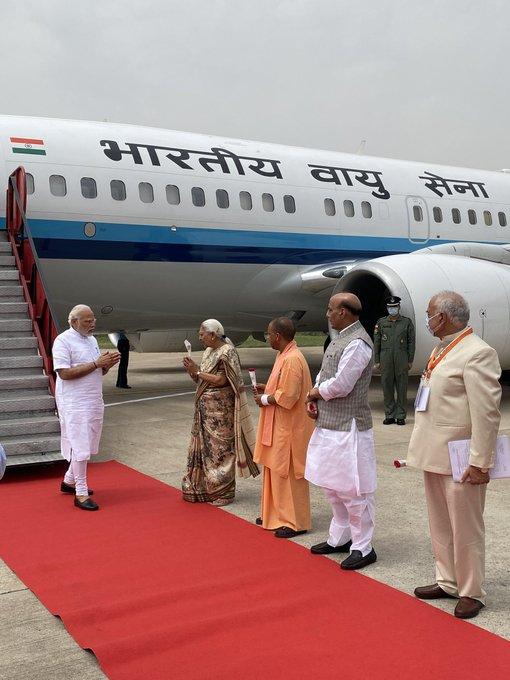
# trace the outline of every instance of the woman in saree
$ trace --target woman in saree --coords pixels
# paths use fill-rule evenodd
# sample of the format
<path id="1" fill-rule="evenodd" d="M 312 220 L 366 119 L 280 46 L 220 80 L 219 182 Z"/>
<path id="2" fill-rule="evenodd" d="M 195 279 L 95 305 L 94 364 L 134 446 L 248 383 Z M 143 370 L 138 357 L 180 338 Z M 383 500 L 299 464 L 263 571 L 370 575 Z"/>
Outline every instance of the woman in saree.
<path id="1" fill-rule="evenodd" d="M 197 385 L 194 416 L 188 453 L 187 472 L 182 481 L 183 499 L 190 502 L 208 502 L 216 506 L 228 505 L 234 500 L 236 475 L 245 478 L 258 475 L 259 470 L 252 457 L 256 434 L 253 425 L 243 382 L 239 357 L 233 345 L 225 336 L 223 326 L 214 318 L 203 322 L 199 330 L 199 337 L 205 348 L 200 367 L 188 356 L 183 359 L 184 368 Z"/>

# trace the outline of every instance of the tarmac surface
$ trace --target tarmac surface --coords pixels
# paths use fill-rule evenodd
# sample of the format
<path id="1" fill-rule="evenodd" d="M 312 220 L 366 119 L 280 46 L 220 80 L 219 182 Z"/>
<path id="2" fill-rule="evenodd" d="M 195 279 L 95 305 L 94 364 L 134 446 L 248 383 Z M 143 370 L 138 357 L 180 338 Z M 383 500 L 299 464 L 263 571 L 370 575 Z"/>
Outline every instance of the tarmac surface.
<path id="1" fill-rule="evenodd" d="M 103 380 L 106 409 L 100 454 L 93 461 L 117 460 L 178 489 L 184 472 L 193 410 L 194 385 L 182 368 L 182 354 L 132 354 L 130 358 L 129 379 L 132 390 L 116 389 L 116 369 Z M 384 415 L 380 378 L 374 374 L 370 393 L 378 467 L 377 524 L 373 543 L 379 559 L 360 573 L 411 595 L 416 586 L 434 583 L 434 574 L 421 472 L 408 468 L 395 469 L 394 459 L 404 459 L 413 424 L 413 402 L 418 379 L 411 379 L 409 389 L 409 416 L 405 427 L 381 425 Z M 105 678 L 93 653 L 81 649 L 65 629 L 60 619 L 51 615 L 32 593 L 0 559 L 0 680 L 95 680 Z M 458 625 L 475 625 L 510 640 L 510 545 L 506 525 L 510 503 L 510 479 L 492 481 L 487 492 L 486 518 L 487 605 L 477 618 Z M 238 480 L 235 504 L 217 510 L 234 514 L 252 523 L 260 513 L 260 494 L 261 476 L 255 479 Z M 331 516 L 328 504 L 319 488 L 311 487 L 313 530 L 293 540 L 306 548 L 326 539 Z M 266 382 L 276 353 L 270 348 L 239 350 L 247 383 L 247 367 L 256 367 L 259 382 Z M 510 387 L 503 386 L 501 434 L 510 434 Z M 303 348 L 314 378 L 321 361 L 322 348 Z M 453 612 L 452 600 L 440 600 L 429 605 Z M 338 561 L 342 556 L 316 557 Z M 255 419 L 259 408 L 251 401 Z M 100 505 L 100 493 L 96 493 L 96 499 Z M 198 360 L 200 353 L 196 352 L 192 355 Z"/>

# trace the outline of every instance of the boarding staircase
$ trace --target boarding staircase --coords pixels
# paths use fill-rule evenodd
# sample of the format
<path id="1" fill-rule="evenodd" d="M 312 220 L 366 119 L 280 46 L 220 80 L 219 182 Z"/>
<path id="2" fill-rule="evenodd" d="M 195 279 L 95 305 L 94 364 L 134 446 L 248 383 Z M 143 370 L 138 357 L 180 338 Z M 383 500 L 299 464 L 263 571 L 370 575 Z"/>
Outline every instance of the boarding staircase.
<path id="1" fill-rule="evenodd" d="M 60 460 L 60 428 L 55 409 L 53 373 L 49 348 L 56 333 L 37 269 L 37 264 L 28 230 L 25 213 L 26 192 L 23 191 L 24 171 L 19 169 L 10 177 L 7 201 L 7 229 L 0 232 L 0 442 L 7 453 L 7 466 L 30 464 Z"/>

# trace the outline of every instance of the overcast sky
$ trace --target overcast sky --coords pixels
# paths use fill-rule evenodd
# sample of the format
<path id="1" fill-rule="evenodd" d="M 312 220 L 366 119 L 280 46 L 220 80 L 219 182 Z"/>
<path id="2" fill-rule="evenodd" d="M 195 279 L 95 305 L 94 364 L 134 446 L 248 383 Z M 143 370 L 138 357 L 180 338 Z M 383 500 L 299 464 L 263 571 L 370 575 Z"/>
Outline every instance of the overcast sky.
<path id="1" fill-rule="evenodd" d="M 1 42 L 0 113 L 131 123 L 356 153 L 362 139 L 366 141 L 365 154 L 495 169 L 510 167 L 510 86 L 508 49 L 510 20 L 510 0 L 86 0 L 21 0 L 17 3 L 4 1 L 0 5 Z"/>

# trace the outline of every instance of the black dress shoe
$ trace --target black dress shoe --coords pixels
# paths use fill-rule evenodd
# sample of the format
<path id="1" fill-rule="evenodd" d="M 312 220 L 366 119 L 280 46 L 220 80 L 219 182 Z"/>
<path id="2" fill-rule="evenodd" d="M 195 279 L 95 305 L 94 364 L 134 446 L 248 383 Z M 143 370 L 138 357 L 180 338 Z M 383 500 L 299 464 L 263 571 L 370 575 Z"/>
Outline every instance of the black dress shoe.
<path id="1" fill-rule="evenodd" d="M 404 426 L 405 424 L 405 419 L 397 419 L 396 422 L 397 425 Z"/>
<path id="2" fill-rule="evenodd" d="M 361 551 L 357 550 L 352 551 L 348 558 L 341 562 L 340 567 L 347 570 L 354 570 L 359 569 L 373 563 L 377 560 L 377 556 L 374 549 L 369 553 L 365 556 L 363 556 Z"/>
<path id="3" fill-rule="evenodd" d="M 335 547 L 326 542 L 323 542 L 312 546 L 310 549 L 313 554 L 320 554 L 325 555 L 335 553 L 345 553 L 349 552 L 352 543 L 349 539 L 349 541 L 343 545 Z"/>
<path id="4" fill-rule="evenodd" d="M 62 493 L 73 494 L 77 493 L 76 492 L 75 487 L 69 485 L 63 481 L 62 481 L 60 489 Z M 93 495 L 94 491 L 90 489 L 88 489 L 88 494 L 89 496 Z"/>
<path id="5" fill-rule="evenodd" d="M 292 538 L 299 535 L 307 533 L 307 530 L 294 530 L 291 528 L 286 526 L 282 526 L 275 530 L 274 535 L 279 538 Z"/>
<path id="6" fill-rule="evenodd" d="M 261 517 L 257 517 L 255 521 L 255 522 L 258 526 L 262 526 L 263 522 L 262 518 Z"/>
<path id="7" fill-rule="evenodd" d="M 383 425 L 387 425 L 396 423 L 394 418 L 385 418 L 383 421 Z"/>
<path id="8" fill-rule="evenodd" d="M 415 596 L 420 599 L 434 599 L 449 598 L 456 599 L 455 596 L 450 594 L 445 591 L 436 583 L 436 584 L 429 585 L 415 588 L 414 593 Z"/>
<path id="9" fill-rule="evenodd" d="M 74 501 L 74 505 L 79 508 L 85 510 L 94 511 L 99 509 L 99 507 L 91 498 L 87 498 L 83 501 L 79 501 L 78 498 L 75 497 Z"/>
<path id="10" fill-rule="evenodd" d="M 127 385 L 116 385 L 117 388 L 127 389 L 131 389 L 131 386 Z"/>
<path id="11" fill-rule="evenodd" d="M 459 600 L 455 608 L 454 613 L 456 617 L 464 619 L 468 619 L 477 616 L 480 611 L 485 605 L 481 602 L 473 598 L 462 596 Z"/>

